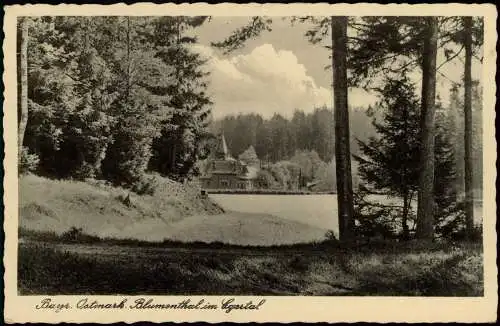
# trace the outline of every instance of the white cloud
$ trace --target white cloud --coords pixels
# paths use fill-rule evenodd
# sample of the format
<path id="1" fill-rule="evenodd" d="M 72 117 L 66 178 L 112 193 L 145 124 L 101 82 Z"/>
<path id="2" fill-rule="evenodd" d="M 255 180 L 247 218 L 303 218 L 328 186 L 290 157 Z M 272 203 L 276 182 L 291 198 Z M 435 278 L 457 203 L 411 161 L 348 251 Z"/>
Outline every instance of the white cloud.
<path id="1" fill-rule="evenodd" d="M 213 112 L 215 117 L 220 117 L 228 114 L 247 113 L 259 113 L 266 117 L 271 117 L 275 112 L 290 117 L 296 108 L 309 112 L 316 107 L 327 106 L 332 108 L 333 102 L 332 88 L 318 84 L 314 78 L 308 73 L 306 65 L 300 62 L 294 52 L 286 50 L 276 50 L 274 46 L 268 43 L 264 43 L 254 48 L 248 53 L 240 54 L 229 57 L 223 56 L 208 46 L 198 44 L 193 45 L 194 49 L 208 58 L 208 69 L 211 73 L 209 90 L 214 102 Z M 460 62 L 453 62 L 442 67 L 441 72 L 437 76 L 437 93 L 443 103 L 447 106 L 451 80 L 460 82 L 463 71 Z M 378 99 L 376 95 L 365 91 L 359 88 L 354 88 L 349 90 L 349 106 L 354 107 L 366 107 L 371 104 L 375 104 Z M 420 93 L 420 82 L 421 74 L 418 69 L 410 75 L 416 83 L 418 93 Z M 473 78 L 480 78 L 481 72 L 474 64 Z M 439 53 L 437 63 L 444 62 L 443 55 Z"/>
<path id="2" fill-rule="evenodd" d="M 218 117 L 228 114 L 256 112 L 268 117 L 276 112 L 289 117 L 297 107 L 305 111 L 312 111 L 315 107 L 326 106 L 331 107 L 333 102 L 331 88 L 326 88 L 318 85 L 312 77 L 308 75 L 306 67 L 300 63 L 293 52 L 284 50 L 277 51 L 271 44 L 262 44 L 246 54 L 242 54 L 231 57 L 224 57 L 219 55 L 211 48 L 201 45 L 195 45 L 194 48 L 209 59 L 208 68 L 211 73 L 210 84 L 210 91 L 213 97 L 214 105 L 213 115 Z M 350 99 L 351 105 L 364 105 L 370 97 L 364 92 L 360 90 L 354 90 Z"/>

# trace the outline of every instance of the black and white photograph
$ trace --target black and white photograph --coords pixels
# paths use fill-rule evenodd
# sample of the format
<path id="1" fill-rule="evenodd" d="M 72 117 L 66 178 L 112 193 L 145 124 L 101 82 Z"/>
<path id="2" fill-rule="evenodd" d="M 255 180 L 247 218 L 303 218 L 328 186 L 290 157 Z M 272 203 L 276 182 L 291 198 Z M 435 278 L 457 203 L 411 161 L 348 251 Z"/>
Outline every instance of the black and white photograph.
<path id="1" fill-rule="evenodd" d="M 263 310 L 269 297 L 485 297 L 485 228 L 494 225 L 495 215 L 485 216 L 485 183 L 492 184 L 484 175 L 496 158 L 485 161 L 488 154 L 496 157 L 493 138 L 483 128 L 494 116 L 494 106 L 485 106 L 485 88 L 495 89 L 485 81 L 485 17 L 480 15 L 385 15 L 358 15 L 354 9 L 350 15 L 243 15 L 153 14 L 27 15 L 15 17 L 15 79 L 17 87 L 14 105 L 3 110 L 17 111 L 16 148 L 17 156 L 17 263 L 15 267 L 17 296 L 41 297 L 36 308 L 59 309 L 57 295 L 80 297 L 69 305 L 79 309 L 110 308 L 91 296 L 135 296 L 125 304 L 131 308 L 164 309 L 158 300 L 147 300 L 148 296 L 203 296 L 210 299 L 188 301 L 206 310 L 221 304 L 209 296 L 232 298 L 223 308 Z M 238 300 L 238 296 L 252 296 L 253 301 Z"/>

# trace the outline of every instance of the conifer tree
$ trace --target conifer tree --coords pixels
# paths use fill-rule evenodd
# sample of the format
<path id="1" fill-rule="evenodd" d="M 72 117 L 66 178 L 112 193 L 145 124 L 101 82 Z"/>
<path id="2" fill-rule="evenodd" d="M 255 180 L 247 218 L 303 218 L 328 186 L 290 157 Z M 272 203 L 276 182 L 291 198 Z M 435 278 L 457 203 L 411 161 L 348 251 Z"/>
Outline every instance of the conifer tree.
<path id="1" fill-rule="evenodd" d="M 412 204 L 416 199 L 418 188 L 420 153 L 420 101 L 415 92 L 415 87 L 405 75 L 399 78 L 387 78 L 384 87 L 380 89 L 381 100 L 375 110 L 383 112 L 382 122 L 373 117 L 373 124 L 379 136 L 372 137 L 366 142 L 358 141 L 362 155 L 354 155 L 355 159 L 359 162 L 359 174 L 362 180 L 362 194 L 375 194 L 400 198 L 402 202 L 401 207 L 391 204 L 371 203 L 366 198 L 362 199 L 363 204 L 377 209 L 380 214 L 373 214 L 382 218 L 384 214 L 400 218 L 395 230 L 401 230 L 402 239 L 409 239 L 411 230 L 415 227 L 415 223 L 410 223 L 413 219 Z M 434 185 L 435 209 L 433 213 L 439 222 L 455 213 L 456 199 L 455 180 L 456 176 L 454 151 L 448 135 L 442 108 L 438 104 L 437 117 L 437 128 L 434 152 L 435 160 L 434 173 L 436 181 Z M 386 218 L 382 223 L 389 223 Z M 394 230 L 392 226 L 385 226 Z"/>
<path id="2" fill-rule="evenodd" d="M 112 21 L 108 21 L 107 26 L 113 26 L 116 33 L 114 55 L 108 64 L 113 68 L 115 79 L 113 85 L 118 98 L 113 102 L 111 110 L 116 119 L 116 127 L 113 131 L 113 143 L 109 146 L 103 164 L 103 173 L 108 180 L 121 185 L 132 186 L 141 180 L 147 168 L 151 153 L 151 146 L 154 138 L 158 135 L 161 119 L 169 113 L 169 106 L 165 103 L 168 99 L 167 94 L 161 94 L 156 90 L 167 87 L 169 80 L 168 75 L 171 69 L 155 56 L 155 47 L 146 36 L 151 32 L 151 18 L 145 17 L 117 17 Z"/>
<path id="3" fill-rule="evenodd" d="M 418 158 L 419 116 L 419 101 L 415 94 L 415 89 L 406 76 L 398 79 L 388 79 L 380 92 L 382 99 L 376 110 L 384 112 L 381 123 L 374 118 L 373 124 L 378 134 L 377 138 L 372 136 L 367 143 L 358 141 L 362 155 L 354 156 L 359 163 L 358 172 L 368 192 L 397 197 L 402 199 L 401 227 L 403 238 L 409 238 L 409 228 L 408 221 L 411 209 L 411 204 L 417 191 L 418 170 L 419 162 Z"/>
<path id="4" fill-rule="evenodd" d="M 251 144 L 248 149 L 238 156 L 239 160 L 243 161 L 244 162 L 248 165 L 253 166 L 258 166 L 260 161 L 253 146 Z"/>
<path id="5" fill-rule="evenodd" d="M 170 65 L 172 69 L 170 76 L 172 82 L 164 91 L 170 98 L 167 105 L 172 109 L 172 114 L 162 121 L 161 135 L 154 140 L 153 147 L 153 155 L 149 165 L 150 169 L 171 177 L 184 179 L 193 170 L 195 162 L 199 158 L 201 151 L 199 144 L 207 135 L 207 130 L 212 102 L 206 92 L 208 86 L 207 81 L 208 74 L 203 68 L 206 61 L 201 55 L 190 49 L 189 45 L 197 42 L 196 37 L 189 36 L 186 32 L 203 24 L 208 17 L 203 16 L 187 17 L 161 17 L 155 21 L 155 44 L 158 49 L 156 56 L 166 64 Z"/>

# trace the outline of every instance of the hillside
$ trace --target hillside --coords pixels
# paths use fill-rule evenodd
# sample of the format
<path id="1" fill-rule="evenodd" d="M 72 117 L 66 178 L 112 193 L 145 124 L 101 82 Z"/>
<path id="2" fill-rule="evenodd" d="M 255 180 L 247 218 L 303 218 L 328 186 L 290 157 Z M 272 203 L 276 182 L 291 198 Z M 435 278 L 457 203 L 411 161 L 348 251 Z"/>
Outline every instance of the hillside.
<path id="1" fill-rule="evenodd" d="M 197 241 L 247 245 L 262 245 L 287 244 L 323 240 L 327 230 L 267 214 L 232 212 L 225 212 L 216 204 L 207 198 L 203 198 L 195 186 L 182 184 L 163 178 L 157 177 L 159 186 L 154 196 L 131 195 L 131 206 L 127 206 L 123 200 L 128 193 L 126 190 L 92 183 L 63 180 L 52 180 L 32 175 L 20 177 L 20 211 L 19 226 L 24 230 L 54 232 L 60 235 L 73 227 L 82 229 L 83 233 L 105 238 L 132 239 L 157 242 L 166 239 L 187 242 Z"/>
<path id="2" fill-rule="evenodd" d="M 102 236 L 130 234 L 128 230 L 130 226 L 147 222 L 159 225 L 171 223 L 180 220 L 185 217 L 198 214 L 209 215 L 223 213 L 222 209 L 208 199 L 201 196 L 198 190 L 194 186 L 184 185 L 165 178 L 157 177 L 158 185 L 156 193 L 152 196 L 146 195 L 142 196 L 131 194 L 131 205 L 126 205 L 124 200 L 129 192 L 123 189 L 107 186 L 96 183 L 62 180 L 51 180 L 33 175 L 19 177 L 19 226 L 25 229 L 43 231 L 53 231 L 59 234 L 66 231 L 72 227 L 81 228 L 83 232 L 94 235 Z"/>

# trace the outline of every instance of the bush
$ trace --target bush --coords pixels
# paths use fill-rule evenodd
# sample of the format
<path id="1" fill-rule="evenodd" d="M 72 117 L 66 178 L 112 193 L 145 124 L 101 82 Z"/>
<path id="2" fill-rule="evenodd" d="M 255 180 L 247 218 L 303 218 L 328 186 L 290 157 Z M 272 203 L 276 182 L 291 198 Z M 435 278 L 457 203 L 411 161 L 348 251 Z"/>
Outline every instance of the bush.
<path id="1" fill-rule="evenodd" d="M 447 210 L 441 215 L 443 216 L 438 216 L 438 219 L 436 227 L 436 232 L 438 236 L 444 239 L 458 241 L 467 240 L 466 228 L 465 205 L 464 201 L 461 201 L 449 206 Z M 482 225 L 474 227 L 473 231 L 469 240 L 474 241 L 482 241 Z"/>
<path id="2" fill-rule="evenodd" d="M 272 165 L 270 171 L 272 175 L 276 181 L 276 183 L 275 187 L 279 189 L 287 189 L 291 179 L 290 175 L 290 171 L 287 169 L 285 165 L 280 162 L 277 163 Z"/>
<path id="3" fill-rule="evenodd" d="M 132 191 L 133 191 L 139 195 L 154 195 L 159 186 L 159 182 L 155 176 L 148 177 L 144 176 L 137 181 L 132 185 Z"/>
<path id="4" fill-rule="evenodd" d="M 114 136 L 114 142 L 108 147 L 105 158 L 102 163 L 102 173 L 105 179 L 112 182 L 114 185 L 132 188 L 136 182 L 140 182 L 144 175 L 151 155 L 151 143 L 152 139 L 146 135 L 142 135 L 138 130 L 132 131 L 123 127 L 122 130 L 118 130 Z M 136 126 L 130 126 L 130 129 L 136 128 Z"/>
<path id="5" fill-rule="evenodd" d="M 288 267 L 295 272 L 304 273 L 308 271 L 309 267 L 310 258 L 302 256 L 303 255 L 297 255 L 289 261 Z"/>
<path id="6" fill-rule="evenodd" d="M 483 287 L 481 259 L 475 255 L 468 254 L 462 251 L 452 253 L 436 252 L 431 254 L 426 252 L 417 254 L 382 255 L 360 263 L 359 270 L 360 295 L 369 295 L 373 294 L 385 296 L 397 295 L 418 296 L 483 296 Z"/>
<path id="7" fill-rule="evenodd" d="M 372 203 L 366 200 L 363 193 L 357 193 L 354 198 L 354 211 L 355 225 L 354 229 L 356 234 L 361 238 L 374 238 L 381 237 L 385 239 L 391 239 L 396 237 L 400 228 L 401 218 L 400 210 L 395 209 L 392 207 Z"/>
<path id="8" fill-rule="evenodd" d="M 30 154 L 28 148 L 23 146 L 21 150 L 21 153 L 19 153 L 19 173 L 22 174 L 36 171 L 38 168 L 40 160 L 37 154 Z"/>
<path id="9" fill-rule="evenodd" d="M 62 234 L 61 239 L 65 241 L 78 241 L 81 237 L 83 234 L 83 229 L 81 228 L 71 227 L 70 230 L 67 231 Z"/>
<path id="10" fill-rule="evenodd" d="M 443 238 L 454 241 L 465 241 L 467 240 L 475 242 L 481 242 L 483 238 L 483 232 L 482 225 L 478 226 L 475 226 L 471 233 L 471 235 L 468 239 L 467 233 L 465 227 L 460 228 L 444 235 Z"/>
<path id="11" fill-rule="evenodd" d="M 60 236 L 60 240 L 63 242 L 68 242 L 89 243 L 93 243 L 101 241 L 99 237 L 91 235 L 84 233 L 82 228 L 72 227 L 69 230 L 65 232 Z"/>
<path id="12" fill-rule="evenodd" d="M 326 240 L 329 241 L 337 241 L 337 239 L 334 232 L 332 230 L 328 230 L 325 235 Z"/>
<path id="13" fill-rule="evenodd" d="M 267 189 L 274 188 L 276 185 L 276 181 L 271 173 L 267 170 L 260 170 L 258 173 L 256 181 L 259 188 Z"/>

